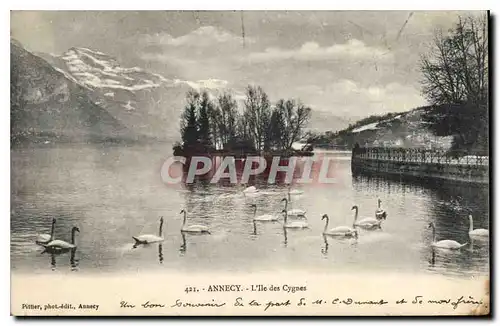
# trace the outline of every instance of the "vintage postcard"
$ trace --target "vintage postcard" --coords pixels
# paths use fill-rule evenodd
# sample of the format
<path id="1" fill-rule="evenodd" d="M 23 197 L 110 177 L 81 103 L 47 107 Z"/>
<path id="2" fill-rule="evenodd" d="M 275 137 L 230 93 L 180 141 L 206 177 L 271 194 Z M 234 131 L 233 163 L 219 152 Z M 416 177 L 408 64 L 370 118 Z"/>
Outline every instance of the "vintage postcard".
<path id="1" fill-rule="evenodd" d="M 145 315 L 172 316 L 346 316 L 489 315 L 490 292 L 489 27 L 489 11 L 11 11 L 10 53 L 11 183 L 11 314 L 17 316 L 122 316 Z"/>

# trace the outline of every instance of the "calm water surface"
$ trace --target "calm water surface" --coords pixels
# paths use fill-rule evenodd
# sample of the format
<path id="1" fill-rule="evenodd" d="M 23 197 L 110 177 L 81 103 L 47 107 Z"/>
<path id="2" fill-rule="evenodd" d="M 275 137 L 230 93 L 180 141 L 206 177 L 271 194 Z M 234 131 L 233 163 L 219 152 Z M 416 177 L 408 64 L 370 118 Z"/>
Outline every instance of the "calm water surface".
<path id="1" fill-rule="evenodd" d="M 336 168 L 337 183 L 330 185 L 296 185 L 305 193 L 292 197 L 292 207 L 306 209 L 310 229 L 284 231 L 279 222 L 253 224 L 252 202 L 258 205 L 258 214 L 277 213 L 283 209 L 282 199 L 288 191 L 284 186 L 260 185 L 261 195 L 245 196 L 237 187 L 200 185 L 190 190 L 163 184 L 160 174 L 162 164 L 171 151 L 171 146 L 131 147 L 110 147 L 89 146 L 78 148 L 64 147 L 26 148 L 12 150 L 11 249 L 12 270 L 37 273 L 148 272 L 169 269 L 186 272 L 199 272 L 207 269 L 230 271 L 258 271 L 316 269 L 344 272 L 387 272 L 438 273 L 453 277 L 467 277 L 487 274 L 489 270 L 488 244 L 474 242 L 459 252 L 431 251 L 432 232 L 427 227 L 431 220 L 436 224 L 437 239 L 452 239 L 463 243 L 468 242 L 468 214 L 474 215 L 474 228 L 488 228 L 488 189 L 448 185 L 423 185 L 363 177 L 351 176 L 349 153 L 337 153 Z M 361 231 L 358 240 L 340 240 L 321 236 L 324 226 L 321 216 L 326 213 L 330 216 L 330 227 L 353 224 L 352 205 L 359 205 L 360 217 L 374 217 L 378 197 L 389 214 L 380 231 Z M 56 237 L 70 241 L 70 228 L 77 225 L 81 231 L 77 236 L 78 248 L 74 254 L 53 255 L 45 253 L 34 242 L 37 233 L 49 233 L 52 216 L 57 218 Z M 132 236 L 147 233 L 158 234 L 159 215 L 165 218 L 163 243 L 132 249 Z M 181 235 L 180 230 L 182 220 L 181 209 L 187 209 L 189 223 L 209 225 L 211 235 Z"/>

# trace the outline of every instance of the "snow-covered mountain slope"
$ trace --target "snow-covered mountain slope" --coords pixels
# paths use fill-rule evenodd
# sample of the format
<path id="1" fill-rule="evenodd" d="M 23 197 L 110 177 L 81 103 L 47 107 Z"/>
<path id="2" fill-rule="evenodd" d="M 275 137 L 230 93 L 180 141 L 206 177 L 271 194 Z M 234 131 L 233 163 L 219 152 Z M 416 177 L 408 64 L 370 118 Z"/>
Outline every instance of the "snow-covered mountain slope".
<path id="1" fill-rule="evenodd" d="M 48 62 L 26 50 L 19 42 L 11 39 L 11 143 L 16 144 L 22 142 L 62 142 L 89 142 L 108 140 L 129 140 L 136 137 L 126 127 L 113 117 L 104 109 L 96 104 L 88 94 L 87 90 L 64 72 L 53 67 Z"/>
<path id="2" fill-rule="evenodd" d="M 179 127 L 179 118 L 184 106 L 186 93 L 191 90 L 207 90 L 213 95 L 228 87 L 225 80 L 213 79 L 194 81 L 186 81 L 178 79 L 168 79 L 158 74 L 150 72 L 138 67 L 123 67 L 115 58 L 102 52 L 86 48 L 72 48 L 61 55 L 44 55 L 44 57 L 69 78 L 88 90 L 96 103 L 103 107 L 127 127 L 141 135 L 167 140 L 176 139 Z"/>
<path id="3" fill-rule="evenodd" d="M 396 147 L 404 146 L 411 148 L 421 148 L 446 149 L 450 148 L 453 136 L 440 137 L 436 136 L 429 130 L 428 126 L 424 120 L 423 116 L 432 110 L 432 107 L 422 107 L 398 114 L 392 114 L 385 117 L 381 117 L 374 122 L 373 119 L 364 119 L 345 129 L 339 132 L 337 136 L 332 141 L 340 145 L 353 146 L 356 142 L 362 146 L 373 146 Z M 363 123 L 364 120 L 368 121 Z"/>
<path id="4" fill-rule="evenodd" d="M 85 48 L 71 48 L 60 57 L 64 62 L 69 73 L 82 84 L 87 87 L 92 89 L 123 90 L 132 92 L 142 90 L 160 87 L 162 83 L 168 81 L 160 75 L 146 72 L 138 67 L 126 68 L 121 67 L 115 59 L 101 52 L 92 50 Z"/>

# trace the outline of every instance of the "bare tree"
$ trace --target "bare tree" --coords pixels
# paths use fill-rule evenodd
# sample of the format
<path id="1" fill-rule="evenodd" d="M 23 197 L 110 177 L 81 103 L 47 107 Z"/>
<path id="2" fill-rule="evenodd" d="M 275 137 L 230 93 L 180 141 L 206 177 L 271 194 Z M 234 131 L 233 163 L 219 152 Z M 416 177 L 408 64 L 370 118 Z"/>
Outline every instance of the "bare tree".
<path id="1" fill-rule="evenodd" d="M 218 129 L 218 133 L 220 137 L 220 141 L 223 145 L 223 146 L 234 140 L 236 136 L 236 131 L 237 121 L 238 117 L 237 104 L 230 93 L 224 93 L 217 98 L 217 105 L 220 117 L 217 127 Z"/>
<path id="2" fill-rule="evenodd" d="M 220 133 L 219 127 L 221 123 L 221 111 L 218 105 L 214 105 L 208 113 L 209 115 L 210 129 L 213 143 L 216 149 L 218 149 L 222 147 L 223 146 L 222 137 Z"/>
<path id="3" fill-rule="evenodd" d="M 458 17 L 458 21 L 454 28 L 445 34 L 437 30 L 429 53 L 421 56 L 422 86 L 422 93 L 435 108 L 432 112 L 424 117 L 431 129 L 439 136 L 454 135 L 453 149 L 464 149 L 468 151 L 478 150 L 486 152 L 488 147 L 488 47 L 487 15 L 478 16 Z"/>
<path id="4" fill-rule="evenodd" d="M 283 130 L 281 134 L 282 145 L 283 149 L 288 149 L 292 148 L 293 143 L 302 140 L 304 127 L 306 126 L 311 116 L 311 109 L 303 105 L 300 101 L 290 100 L 279 100 L 276 106 L 276 110 L 278 110 L 283 118 Z"/>
<path id="5" fill-rule="evenodd" d="M 271 111 L 271 107 L 269 99 L 267 95 L 260 86 L 254 87 L 249 85 L 246 90 L 246 98 L 244 103 L 245 109 L 243 118 L 247 121 L 250 134 L 254 140 L 255 148 L 259 151 L 263 149 L 264 147 L 265 136 L 269 126 Z"/>
<path id="6" fill-rule="evenodd" d="M 458 22 L 455 27 L 446 34 L 441 31 L 436 31 L 430 53 L 422 55 L 420 67 L 423 75 L 422 86 L 422 94 L 433 104 L 456 104 L 468 102 L 483 105 L 487 103 L 488 79 L 488 45 L 487 20 L 486 16 L 478 17 L 459 17 Z"/>

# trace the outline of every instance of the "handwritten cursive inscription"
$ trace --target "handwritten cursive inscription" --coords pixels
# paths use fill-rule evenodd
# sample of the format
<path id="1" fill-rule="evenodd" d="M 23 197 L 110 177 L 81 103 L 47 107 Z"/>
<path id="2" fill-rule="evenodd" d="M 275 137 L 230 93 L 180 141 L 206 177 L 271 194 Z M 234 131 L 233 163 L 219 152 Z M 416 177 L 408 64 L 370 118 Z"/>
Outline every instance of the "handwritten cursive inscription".
<path id="1" fill-rule="evenodd" d="M 402 305 L 423 306 L 428 305 L 448 305 L 454 310 L 463 305 L 481 305 L 483 302 L 471 296 L 462 296 L 455 298 L 435 298 L 425 297 L 421 295 L 414 295 L 406 298 L 402 298 L 392 301 L 383 298 L 361 299 L 352 297 L 342 298 L 339 297 L 318 299 L 309 299 L 305 297 L 294 297 L 289 299 L 260 301 L 256 299 L 239 296 L 232 300 L 232 307 L 238 308 L 245 307 L 250 307 L 254 309 L 260 309 L 264 311 L 275 311 L 279 309 L 292 306 L 298 309 L 303 309 L 309 306 L 341 305 L 346 306 L 356 306 L 367 305 L 378 306 L 394 304 L 399 306 Z M 205 301 L 188 301 L 184 299 L 176 299 L 174 303 L 169 305 L 163 303 L 153 302 L 149 300 L 138 305 L 137 308 L 147 309 L 162 308 L 166 309 L 177 308 L 201 308 L 205 307 L 214 308 L 220 308 L 225 306 L 229 302 L 212 299 Z M 132 309 L 136 308 L 136 304 L 123 300 L 119 303 L 121 308 Z"/>
<path id="2" fill-rule="evenodd" d="M 144 308 L 164 308 L 165 306 L 164 304 L 154 303 L 153 303 L 149 301 L 146 302 L 140 305 Z"/>
<path id="3" fill-rule="evenodd" d="M 120 308 L 135 308 L 135 305 L 131 304 L 130 304 L 126 301 L 121 301 L 120 304 Z"/>
<path id="4" fill-rule="evenodd" d="M 169 307 L 188 307 L 192 308 L 201 307 L 212 307 L 217 308 L 225 306 L 227 304 L 224 302 L 217 302 L 213 299 L 209 302 L 184 302 L 180 299 L 177 299 L 175 303 Z"/>

